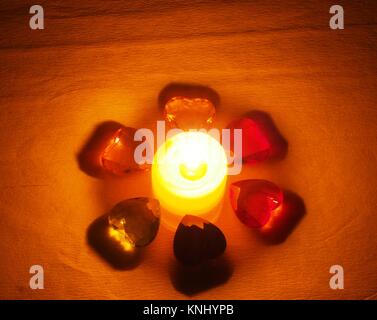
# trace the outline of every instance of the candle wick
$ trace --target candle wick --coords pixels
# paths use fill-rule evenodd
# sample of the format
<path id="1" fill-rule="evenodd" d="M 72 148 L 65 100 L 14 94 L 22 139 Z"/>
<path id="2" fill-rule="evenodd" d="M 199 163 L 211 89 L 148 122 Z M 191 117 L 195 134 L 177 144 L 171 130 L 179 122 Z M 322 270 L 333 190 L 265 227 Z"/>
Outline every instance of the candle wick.
<path id="1" fill-rule="evenodd" d="M 195 166 L 191 166 L 186 164 L 181 164 L 179 167 L 180 172 L 182 176 L 186 179 L 191 180 L 197 180 L 201 178 L 206 174 L 207 170 L 207 164 L 205 163 L 201 163 Z"/>

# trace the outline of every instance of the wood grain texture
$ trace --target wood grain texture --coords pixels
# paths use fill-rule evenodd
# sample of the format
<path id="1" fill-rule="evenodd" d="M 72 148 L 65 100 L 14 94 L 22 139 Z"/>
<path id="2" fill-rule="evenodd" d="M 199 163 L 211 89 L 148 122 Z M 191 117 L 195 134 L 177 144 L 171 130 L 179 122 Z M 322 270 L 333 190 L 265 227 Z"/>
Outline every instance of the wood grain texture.
<path id="1" fill-rule="evenodd" d="M 377 50 L 376 1 L 342 1 L 345 11 L 345 30 L 334 31 L 328 28 L 330 1 L 214 1 L 206 0 L 180 1 L 61 0 L 39 1 L 46 11 L 45 31 L 31 31 L 28 25 L 30 1 L 2 0 L 0 6 L 0 144 L 2 152 L 0 159 L 0 299 L 7 299 L 90 299 L 94 298 L 133 299 L 324 299 L 377 298 L 377 219 L 375 210 L 377 183 L 377 87 L 376 74 Z M 306 215 L 285 241 L 277 245 L 267 244 L 239 223 L 227 202 L 217 224 L 224 232 L 228 240 L 227 257 L 233 268 L 232 276 L 226 283 L 190 296 L 176 289 L 171 278 L 174 261 L 172 254 L 172 232 L 162 229 L 138 266 L 127 270 L 115 270 L 88 245 L 85 235 L 90 224 L 123 198 L 150 194 L 149 174 L 133 174 L 125 179 L 100 180 L 88 176 L 79 169 L 76 156 L 96 126 L 105 120 L 114 120 L 129 126 L 151 126 L 161 115 L 157 107 L 157 97 L 162 88 L 172 82 L 188 82 L 209 85 L 222 97 L 218 117 L 228 119 L 257 108 L 269 113 L 289 144 L 288 154 L 284 161 L 244 168 L 242 175 L 231 180 L 255 177 L 269 179 L 298 194 L 305 201 Z M 45 269 L 45 290 L 29 290 L 29 266 L 40 263 Z M 329 267 L 339 263 L 345 268 L 345 289 L 334 291 L 329 288 Z"/>

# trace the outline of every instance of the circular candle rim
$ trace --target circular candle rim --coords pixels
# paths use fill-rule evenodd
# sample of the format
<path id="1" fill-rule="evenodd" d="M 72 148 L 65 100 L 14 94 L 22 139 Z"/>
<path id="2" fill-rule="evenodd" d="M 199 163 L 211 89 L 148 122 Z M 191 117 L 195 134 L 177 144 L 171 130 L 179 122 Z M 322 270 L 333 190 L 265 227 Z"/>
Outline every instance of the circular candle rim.
<path id="1" fill-rule="evenodd" d="M 165 143 L 160 146 L 155 155 L 152 167 L 152 178 L 161 182 L 157 185 L 164 188 L 170 193 L 183 198 L 194 198 L 208 195 L 221 185 L 227 173 L 227 159 L 225 151 L 221 144 L 217 140 L 211 136 L 202 132 L 194 131 L 189 131 L 176 134 L 168 139 Z M 203 159 L 207 161 L 207 171 L 204 176 L 198 179 L 191 180 L 186 178 L 181 175 L 179 167 L 182 163 L 182 158 L 188 152 L 197 152 Z M 195 149 L 190 151 L 193 147 L 194 143 Z"/>

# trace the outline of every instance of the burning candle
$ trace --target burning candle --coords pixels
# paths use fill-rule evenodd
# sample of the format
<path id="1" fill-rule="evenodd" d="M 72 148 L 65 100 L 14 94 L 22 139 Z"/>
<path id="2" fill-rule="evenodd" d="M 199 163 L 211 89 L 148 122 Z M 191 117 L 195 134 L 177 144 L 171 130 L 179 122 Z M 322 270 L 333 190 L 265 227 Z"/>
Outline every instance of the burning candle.
<path id="1" fill-rule="evenodd" d="M 201 132 L 196 132 L 192 131 L 179 133 L 168 139 L 160 147 L 157 151 L 154 158 L 152 168 L 152 185 L 155 196 L 160 202 L 162 210 L 162 222 L 171 227 L 175 227 L 185 214 L 196 215 L 212 221 L 216 218 L 221 206 L 226 184 L 227 170 L 227 158 L 224 149 L 218 141 L 209 135 Z"/>

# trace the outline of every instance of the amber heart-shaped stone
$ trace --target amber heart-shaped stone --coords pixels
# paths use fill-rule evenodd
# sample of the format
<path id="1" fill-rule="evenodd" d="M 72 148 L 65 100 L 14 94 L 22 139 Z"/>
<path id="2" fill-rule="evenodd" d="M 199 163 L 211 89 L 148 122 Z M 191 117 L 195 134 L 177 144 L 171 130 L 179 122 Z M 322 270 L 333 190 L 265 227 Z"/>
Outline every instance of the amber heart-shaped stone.
<path id="1" fill-rule="evenodd" d="M 196 129 L 206 128 L 210 127 L 213 121 L 214 116 L 216 112 L 215 107 L 209 99 L 203 98 L 174 97 L 173 97 L 166 103 L 165 108 L 165 119 L 171 128 L 179 128 L 183 130 Z"/>
<path id="2" fill-rule="evenodd" d="M 122 175 L 129 172 L 139 170 L 143 170 L 149 168 L 148 164 L 141 164 L 136 162 L 134 157 L 136 148 L 138 144 L 134 139 L 136 129 L 128 127 L 121 127 L 116 131 L 106 147 L 103 152 L 101 158 L 102 165 L 105 171 L 109 172 L 116 175 Z M 152 146 L 147 144 L 148 148 Z"/>
<path id="3" fill-rule="evenodd" d="M 196 265 L 209 259 L 213 259 L 221 255 L 225 251 L 226 245 L 226 240 L 224 235 L 220 229 L 208 221 L 199 217 L 190 215 L 186 215 L 181 221 L 176 231 L 174 239 L 174 253 L 177 260 L 186 265 Z"/>

